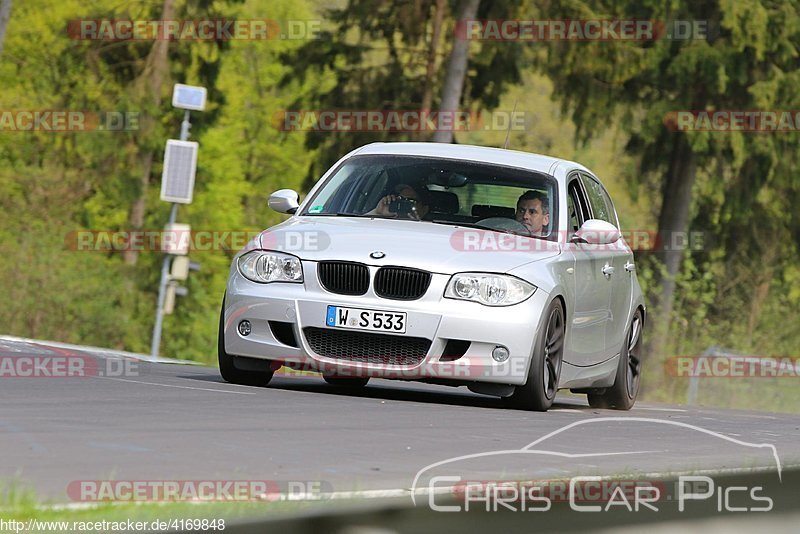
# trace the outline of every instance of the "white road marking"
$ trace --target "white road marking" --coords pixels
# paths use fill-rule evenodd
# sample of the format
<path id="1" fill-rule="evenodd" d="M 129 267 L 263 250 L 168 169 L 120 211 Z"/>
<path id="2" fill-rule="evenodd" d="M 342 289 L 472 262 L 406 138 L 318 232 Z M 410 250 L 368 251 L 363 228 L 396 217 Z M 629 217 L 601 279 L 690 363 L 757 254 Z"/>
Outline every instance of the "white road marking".
<path id="1" fill-rule="evenodd" d="M 155 363 L 163 363 L 187 365 L 202 365 L 200 362 L 160 357 L 106 348 L 71 344 L 53 341 L 32 339 L 5 335 L 0 335 L 0 341 L 11 343 L 23 343 L 46 348 L 58 348 L 77 351 L 97 357 L 131 358 L 140 361 Z"/>
<path id="2" fill-rule="evenodd" d="M 202 388 L 187 386 L 147 382 L 109 377 L 95 377 L 99 378 L 124 382 L 156 386 L 177 388 L 204 391 L 245 395 L 254 395 L 257 393 L 251 392 L 245 392 L 226 390 L 222 389 Z"/>
<path id="3" fill-rule="evenodd" d="M 584 453 L 568 454 L 569 457 L 579 458 L 588 457 L 611 456 L 638 454 L 663 453 L 669 451 L 663 450 L 647 450 L 643 451 L 621 451 L 617 452 L 597 453 Z"/>

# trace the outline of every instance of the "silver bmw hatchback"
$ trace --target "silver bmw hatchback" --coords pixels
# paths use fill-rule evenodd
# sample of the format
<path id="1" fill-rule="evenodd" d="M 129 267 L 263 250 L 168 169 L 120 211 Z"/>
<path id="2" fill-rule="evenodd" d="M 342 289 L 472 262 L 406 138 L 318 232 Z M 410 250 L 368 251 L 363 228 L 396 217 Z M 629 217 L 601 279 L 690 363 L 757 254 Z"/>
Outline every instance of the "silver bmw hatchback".
<path id="1" fill-rule="evenodd" d="M 642 361 L 642 334 L 646 312 L 631 250 L 620 229 L 614 205 L 598 177 L 580 164 L 541 155 L 483 147 L 432 143 L 376 143 L 353 150 L 326 172 L 301 203 L 297 192 L 283 189 L 272 194 L 268 206 L 292 217 L 258 235 L 232 262 L 220 318 L 218 352 L 221 375 L 227 382 L 265 386 L 280 367 L 319 372 L 332 386 L 363 387 L 374 377 L 469 387 L 474 392 L 501 397 L 510 405 L 543 412 L 551 406 L 559 388 L 587 394 L 591 406 L 630 410 L 638 395 Z"/>

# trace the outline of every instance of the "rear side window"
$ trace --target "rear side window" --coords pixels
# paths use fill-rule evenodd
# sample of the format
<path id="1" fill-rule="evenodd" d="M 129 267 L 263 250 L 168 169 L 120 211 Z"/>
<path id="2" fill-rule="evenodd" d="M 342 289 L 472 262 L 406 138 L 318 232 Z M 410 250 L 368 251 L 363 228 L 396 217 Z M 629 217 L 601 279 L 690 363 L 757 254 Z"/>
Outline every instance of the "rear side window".
<path id="1" fill-rule="evenodd" d="M 587 196 L 593 212 L 593 218 L 605 221 L 617 227 L 618 226 L 614 212 L 613 205 L 607 193 L 600 183 L 592 177 L 582 174 L 581 176 Z"/>
<path id="2" fill-rule="evenodd" d="M 583 222 L 591 218 L 585 197 L 582 190 L 580 182 L 576 174 L 570 180 L 568 187 L 567 204 L 568 214 L 567 212 L 570 236 L 579 229 Z"/>

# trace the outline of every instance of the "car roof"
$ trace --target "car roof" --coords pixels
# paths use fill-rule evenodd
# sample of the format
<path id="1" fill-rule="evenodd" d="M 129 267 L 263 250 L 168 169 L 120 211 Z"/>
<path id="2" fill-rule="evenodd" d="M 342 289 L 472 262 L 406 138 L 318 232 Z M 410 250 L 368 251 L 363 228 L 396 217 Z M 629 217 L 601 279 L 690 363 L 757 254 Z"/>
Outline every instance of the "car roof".
<path id="1" fill-rule="evenodd" d="M 589 171 L 585 167 L 575 162 L 543 155 L 519 151 L 479 146 L 442 143 L 408 142 L 398 142 L 394 143 L 375 143 L 363 146 L 352 154 L 356 156 L 377 154 L 384 155 L 406 155 L 435 157 L 504 165 L 527 169 L 551 175 L 557 163 L 566 163 L 569 167 Z"/>

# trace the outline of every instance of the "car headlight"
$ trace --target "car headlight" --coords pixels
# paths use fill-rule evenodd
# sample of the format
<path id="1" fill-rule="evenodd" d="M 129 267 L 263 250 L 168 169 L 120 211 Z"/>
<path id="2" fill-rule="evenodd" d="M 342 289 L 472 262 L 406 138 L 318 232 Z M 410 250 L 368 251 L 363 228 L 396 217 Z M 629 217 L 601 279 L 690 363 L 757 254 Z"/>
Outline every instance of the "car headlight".
<path id="1" fill-rule="evenodd" d="M 238 261 L 239 270 L 244 277 L 252 281 L 262 283 L 283 282 L 303 283 L 302 267 L 299 258 L 291 255 L 277 252 L 258 250 L 241 255 Z"/>
<path id="2" fill-rule="evenodd" d="M 447 298 L 475 301 L 488 306 L 507 306 L 517 304 L 529 298 L 536 291 L 536 286 L 513 276 L 487 273 L 460 273 L 452 276 L 443 295 Z"/>

